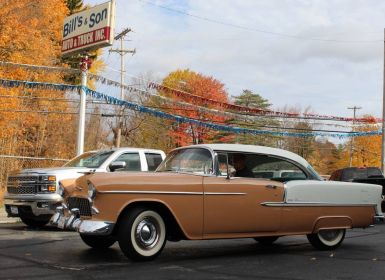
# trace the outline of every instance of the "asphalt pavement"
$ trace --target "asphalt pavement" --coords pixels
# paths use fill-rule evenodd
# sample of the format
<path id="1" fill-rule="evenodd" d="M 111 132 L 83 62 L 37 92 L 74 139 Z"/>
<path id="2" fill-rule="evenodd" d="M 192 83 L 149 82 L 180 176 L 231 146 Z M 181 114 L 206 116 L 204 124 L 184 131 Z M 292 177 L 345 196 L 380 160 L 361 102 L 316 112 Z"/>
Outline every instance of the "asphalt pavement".
<path id="1" fill-rule="evenodd" d="M 334 251 L 317 251 L 309 244 L 305 236 L 282 237 L 273 246 L 265 247 L 260 245 L 252 239 L 168 242 L 160 257 L 153 261 L 144 263 L 136 263 L 128 260 L 121 252 L 117 243 L 109 249 L 101 251 L 88 248 L 81 240 L 76 232 L 62 231 L 52 227 L 46 227 L 42 229 L 31 229 L 20 223 L 0 224 L 0 279 L 153 279 L 267 279 L 271 280 L 326 279 L 385 279 L 385 225 L 380 225 L 373 228 L 349 230 L 342 246 Z"/>

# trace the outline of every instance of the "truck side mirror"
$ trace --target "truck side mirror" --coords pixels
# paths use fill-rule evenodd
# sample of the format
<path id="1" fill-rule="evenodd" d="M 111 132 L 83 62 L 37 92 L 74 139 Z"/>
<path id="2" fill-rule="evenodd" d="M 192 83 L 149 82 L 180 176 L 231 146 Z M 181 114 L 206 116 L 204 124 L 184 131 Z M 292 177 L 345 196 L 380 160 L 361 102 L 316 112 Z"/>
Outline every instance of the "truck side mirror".
<path id="1" fill-rule="evenodd" d="M 113 172 L 119 169 L 125 168 L 126 166 L 126 162 L 122 161 L 114 161 L 116 162 L 112 162 L 109 166 L 110 171 Z"/>

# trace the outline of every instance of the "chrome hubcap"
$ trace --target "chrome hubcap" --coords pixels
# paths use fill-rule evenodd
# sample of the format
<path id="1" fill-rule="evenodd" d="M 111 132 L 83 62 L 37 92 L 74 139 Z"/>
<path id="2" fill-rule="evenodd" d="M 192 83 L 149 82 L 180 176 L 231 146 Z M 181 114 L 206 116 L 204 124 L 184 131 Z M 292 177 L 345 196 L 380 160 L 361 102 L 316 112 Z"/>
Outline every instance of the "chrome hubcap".
<path id="1" fill-rule="evenodd" d="M 159 234 L 158 229 L 155 222 L 150 218 L 146 218 L 141 221 L 138 224 L 136 228 L 135 235 L 137 243 L 140 247 L 147 250 L 153 248 L 156 244 L 159 238 Z"/>

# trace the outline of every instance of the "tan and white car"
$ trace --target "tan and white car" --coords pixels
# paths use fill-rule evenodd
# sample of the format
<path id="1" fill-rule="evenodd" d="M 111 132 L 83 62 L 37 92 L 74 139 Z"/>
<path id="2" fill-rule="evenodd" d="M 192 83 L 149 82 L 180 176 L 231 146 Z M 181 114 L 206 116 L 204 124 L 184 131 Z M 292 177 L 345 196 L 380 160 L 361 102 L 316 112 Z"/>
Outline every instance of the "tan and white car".
<path id="1" fill-rule="evenodd" d="M 171 152 L 154 173 L 125 172 L 84 175 L 76 180 L 76 189 L 63 206 L 58 208 L 53 220 L 59 227 L 76 229 L 85 243 L 94 248 L 106 248 L 118 241 L 120 248 L 126 256 L 136 260 L 149 260 L 155 258 L 162 250 L 167 240 L 175 241 L 183 239 L 193 240 L 227 238 L 253 238 L 257 241 L 266 244 L 272 243 L 280 237 L 288 235 L 306 235 L 311 244 L 320 249 L 333 249 L 339 246 L 343 240 L 347 229 L 358 227 L 363 228 L 370 226 L 383 217 L 381 210 L 381 187 L 376 185 L 323 181 L 306 160 L 293 153 L 279 149 L 258 146 L 225 144 L 207 144 L 180 148 Z M 275 174 L 290 174 L 290 176 L 267 178 L 253 178 L 250 174 L 272 171 L 286 170 Z M 247 177 L 231 177 L 230 166 L 250 169 L 238 174 L 248 174 Z M 236 157 L 245 159 L 243 166 L 235 162 Z"/>

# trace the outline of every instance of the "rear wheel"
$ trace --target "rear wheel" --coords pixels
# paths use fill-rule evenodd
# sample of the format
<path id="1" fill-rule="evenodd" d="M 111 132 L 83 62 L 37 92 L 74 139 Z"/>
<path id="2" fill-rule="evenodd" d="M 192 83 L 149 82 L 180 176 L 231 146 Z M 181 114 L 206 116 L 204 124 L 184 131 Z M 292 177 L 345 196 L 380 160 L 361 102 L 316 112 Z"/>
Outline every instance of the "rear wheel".
<path id="1" fill-rule="evenodd" d="M 153 210 L 141 208 L 136 208 L 125 215 L 121 220 L 119 227 L 119 232 L 118 239 L 120 248 L 126 256 L 136 261 L 145 261 L 152 260 L 160 254 L 166 243 L 166 228 L 163 217 Z"/>
<path id="2" fill-rule="evenodd" d="M 27 215 L 20 213 L 20 218 L 24 224 L 25 224 L 30 227 L 42 227 L 46 225 L 49 221 L 51 217 L 50 215 L 45 215 L 35 216 L 32 214 Z"/>
<path id="3" fill-rule="evenodd" d="M 267 246 L 272 244 L 280 237 L 278 236 L 267 236 L 263 237 L 259 237 L 253 238 L 262 245 Z"/>
<path id="4" fill-rule="evenodd" d="M 331 250 L 336 248 L 339 247 L 344 239 L 346 231 L 345 229 L 331 229 L 329 230 L 320 230 L 319 232 L 312 234 L 307 235 L 307 237 L 310 243 L 316 248 L 320 250 Z"/>

